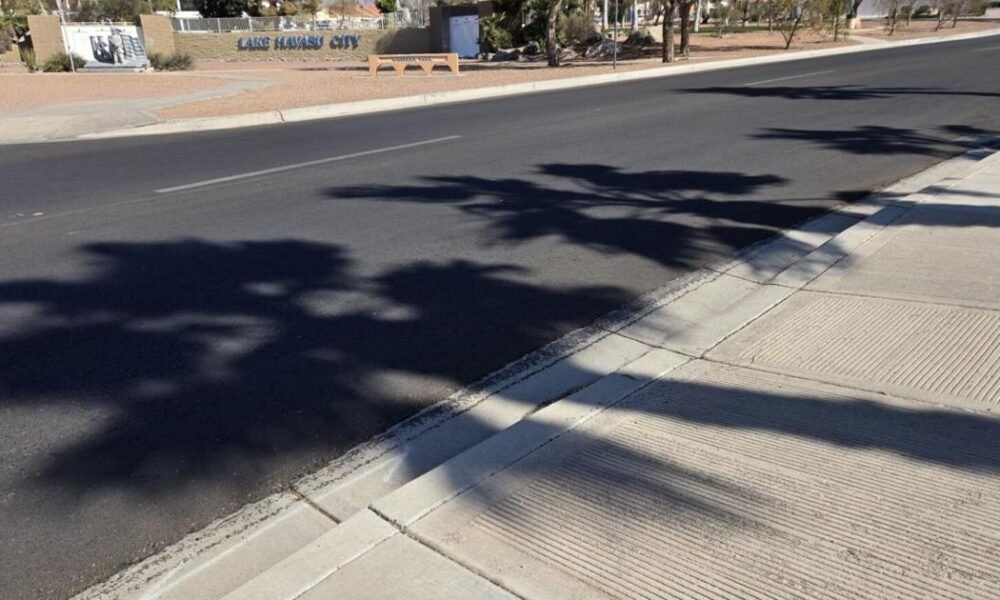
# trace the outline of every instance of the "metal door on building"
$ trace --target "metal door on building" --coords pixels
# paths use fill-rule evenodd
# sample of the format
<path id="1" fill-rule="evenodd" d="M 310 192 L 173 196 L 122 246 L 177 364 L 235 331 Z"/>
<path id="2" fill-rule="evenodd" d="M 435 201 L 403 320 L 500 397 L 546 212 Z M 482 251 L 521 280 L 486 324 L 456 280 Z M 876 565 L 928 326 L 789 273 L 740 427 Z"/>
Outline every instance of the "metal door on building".
<path id="1" fill-rule="evenodd" d="M 458 53 L 461 58 L 474 58 L 478 56 L 479 52 L 479 23 L 478 16 L 457 16 L 449 18 L 450 44 L 450 48 L 451 52 Z"/>

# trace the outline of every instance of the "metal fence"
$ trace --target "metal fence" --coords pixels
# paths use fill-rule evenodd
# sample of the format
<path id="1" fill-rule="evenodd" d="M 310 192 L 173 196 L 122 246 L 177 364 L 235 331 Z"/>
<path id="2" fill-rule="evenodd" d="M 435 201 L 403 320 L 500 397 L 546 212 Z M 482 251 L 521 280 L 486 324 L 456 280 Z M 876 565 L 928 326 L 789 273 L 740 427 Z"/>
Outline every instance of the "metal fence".
<path id="1" fill-rule="evenodd" d="M 315 19 L 308 15 L 302 15 L 279 17 L 208 18 L 171 18 L 174 32 L 227 32 L 238 31 L 257 32 L 280 31 L 305 31 L 351 29 L 388 29 L 412 26 L 394 13 L 371 18 L 363 17 L 333 17 L 325 19 Z"/>

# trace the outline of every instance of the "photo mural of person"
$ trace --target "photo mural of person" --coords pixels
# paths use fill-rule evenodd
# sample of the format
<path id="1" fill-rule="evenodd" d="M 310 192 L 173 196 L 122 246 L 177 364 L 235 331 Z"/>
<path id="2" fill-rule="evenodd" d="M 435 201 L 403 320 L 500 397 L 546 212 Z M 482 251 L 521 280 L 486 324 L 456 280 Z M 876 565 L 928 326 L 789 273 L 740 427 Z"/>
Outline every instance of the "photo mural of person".
<path id="1" fill-rule="evenodd" d="M 87 60 L 85 67 L 117 66 L 141 67 L 147 64 L 148 60 L 137 29 L 133 27 L 99 26 L 81 26 L 74 28 L 69 37 L 73 51 Z"/>

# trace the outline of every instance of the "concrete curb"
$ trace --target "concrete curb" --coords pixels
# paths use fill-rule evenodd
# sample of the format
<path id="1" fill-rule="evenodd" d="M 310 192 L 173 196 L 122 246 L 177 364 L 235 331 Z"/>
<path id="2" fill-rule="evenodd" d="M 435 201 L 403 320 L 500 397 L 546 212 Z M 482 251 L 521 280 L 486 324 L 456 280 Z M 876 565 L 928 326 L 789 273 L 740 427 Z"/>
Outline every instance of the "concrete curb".
<path id="1" fill-rule="evenodd" d="M 100 139 L 229 129 L 343 117 L 478 100 L 602 85 L 742 67 L 777 63 L 887 49 L 976 39 L 1000 35 L 1000 29 L 962 34 L 880 43 L 864 43 L 853 46 L 726 60 L 702 64 L 686 64 L 615 73 L 442 92 L 422 95 L 360 101 L 219 117 L 174 120 L 152 125 L 82 135 L 74 139 Z"/>
<path id="2" fill-rule="evenodd" d="M 775 306 L 906 211 L 897 199 L 919 193 L 927 187 L 965 178 L 1000 156 L 977 149 L 903 180 L 866 199 L 818 217 L 744 250 L 740 255 L 682 277 L 594 323 L 516 361 L 478 383 L 421 412 L 292 485 L 292 492 L 261 500 L 196 532 L 168 549 L 79 594 L 78 598 L 147 598 L 151 589 L 165 592 L 155 597 L 187 598 L 199 590 L 199 578 L 187 574 L 223 571 L 216 576 L 242 584 L 251 576 L 279 563 L 286 584 L 294 584 L 287 553 L 254 542 L 256 532 L 288 517 L 289 511 L 315 511 L 342 523 L 327 530 L 318 527 L 303 544 L 305 553 L 323 552 L 339 538 L 342 525 L 372 511 L 403 527 L 428 509 L 428 498 L 450 497 L 497 469 L 497 460 L 508 455 L 490 441 L 501 432 L 516 428 L 524 437 L 522 451 L 543 438 L 571 429 L 597 412 L 609 397 L 617 398 L 661 365 L 672 369 L 692 356 L 699 356 Z M 473 460 L 478 470 L 460 478 L 431 475 L 441 466 L 481 447 L 490 449 L 486 460 Z M 487 435 L 481 439 L 468 433 L 470 423 L 486 425 Z M 410 474 L 398 475 L 396 467 L 406 461 Z M 319 568 L 310 558 L 310 568 Z"/>

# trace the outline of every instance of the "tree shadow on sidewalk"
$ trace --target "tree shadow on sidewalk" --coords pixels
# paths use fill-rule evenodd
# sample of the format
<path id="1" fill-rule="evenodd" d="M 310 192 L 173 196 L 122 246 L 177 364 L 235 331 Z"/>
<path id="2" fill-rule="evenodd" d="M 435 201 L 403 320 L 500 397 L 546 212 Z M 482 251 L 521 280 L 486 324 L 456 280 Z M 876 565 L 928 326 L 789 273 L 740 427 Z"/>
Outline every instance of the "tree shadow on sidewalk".
<path id="1" fill-rule="evenodd" d="M 861 580 L 896 569 L 892 548 L 904 538 L 913 566 L 906 581 L 960 595 L 992 584 L 1000 572 L 979 562 L 980 555 L 963 555 L 941 564 L 940 553 L 979 539 L 962 525 L 971 517 L 996 508 L 1000 484 L 1000 420 L 990 416 L 901 401 L 846 389 L 818 389 L 804 381 L 718 365 L 706 373 L 694 362 L 661 379 L 636 381 L 640 389 L 575 429 L 564 432 L 558 418 L 537 414 L 515 425 L 517 445 L 491 445 L 510 465 L 497 474 L 494 452 L 475 452 L 441 467 L 461 493 L 455 499 L 417 523 L 402 523 L 475 564 L 492 566 L 536 561 L 560 568 L 565 575 L 614 595 L 627 588 L 635 573 L 662 573 L 688 552 L 707 556 L 703 580 L 725 589 L 727 573 L 743 572 L 740 581 L 749 587 L 769 581 L 769 592 L 779 596 L 815 586 L 838 597 L 859 591 L 844 584 L 843 573 Z M 562 560 L 568 547 L 595 557 L 596 565 L 578 569 Z M 818 560 L 837 566 L 818 571 L 791 567 Z M 614 396 L 575 396 L 577 403 L 609 402 Z M 605 572 L 599 557 L 613 557 L 614 573 Z M 516 568 L 510 574 L 511 582 L 525 576 Z M 532 444 L 543 439 L 548 443 L 533 452 Z M 654 582 L 647 592 L 667 589 Z M 865 561 L 851 560 L 855 553 L 867 556 Z M 795 549 L 776 560 L 784 549 Z"/>

